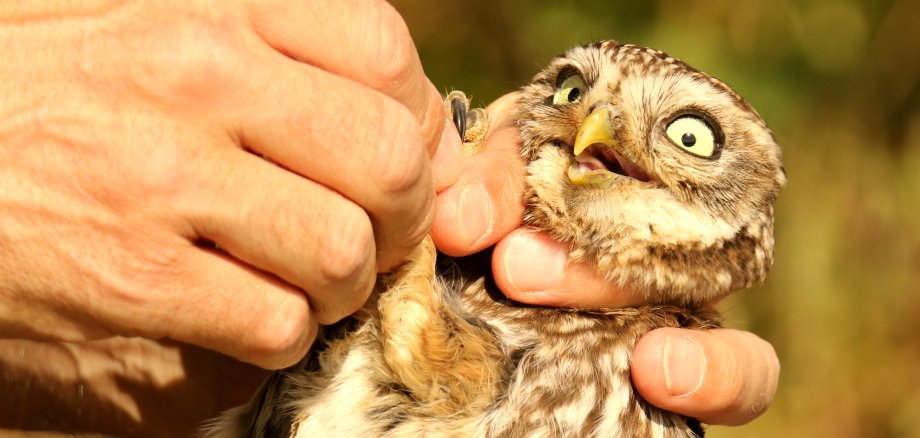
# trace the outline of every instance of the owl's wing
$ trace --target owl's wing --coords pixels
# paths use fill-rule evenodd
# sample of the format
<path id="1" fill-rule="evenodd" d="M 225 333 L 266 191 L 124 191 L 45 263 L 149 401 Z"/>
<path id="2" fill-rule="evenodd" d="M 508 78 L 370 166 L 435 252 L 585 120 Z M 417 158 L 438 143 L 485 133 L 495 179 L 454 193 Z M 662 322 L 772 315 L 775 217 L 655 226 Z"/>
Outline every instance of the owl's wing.
<path id="1" fill-rule="evenodd" d="M 290 438 L 293 421 L 292 413 L 284 408 L 285 402 L 290 396 L 291 392 L 289 376 L 304 373 L 312 359 L 313 351 L 291 367 L 273 372 L 257 391 L 250 403 L 251 408 L 246 416 L 240 419 L 243 424 L 247 424 L 245 430 L 249 431 L 245 436 L 253 438 L 261 437 L 270 438 Z"/>
<path id="2" fill-rule="evenodd" d="M 260 386 L 248 403 L 225 412 L 215 420 L 203 426 L 198 436 L 202 438 L 239 438 L 243 437 L 260 438 L 289 438 L 293 430 L 294 420 L 293 411 L 289 406 L 294 392 L 292 376 L 302 375 L 318 368 L 318 355 L 321 348 L 313 348 L 306 356 L 297 363 L 285 369 L 274 371 Z M 348 325 L 352 318 L 348 318 L 333 325 L 320 327 L 315 345 L 324 345 L 323 339 L 334 338 L 349 329 Z"/>

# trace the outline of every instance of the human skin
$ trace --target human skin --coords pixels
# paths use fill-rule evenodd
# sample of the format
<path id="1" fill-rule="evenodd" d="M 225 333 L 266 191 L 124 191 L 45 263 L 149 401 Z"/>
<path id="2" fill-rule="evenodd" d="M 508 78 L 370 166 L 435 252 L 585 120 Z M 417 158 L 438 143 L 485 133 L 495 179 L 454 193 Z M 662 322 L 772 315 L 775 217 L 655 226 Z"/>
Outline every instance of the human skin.
<path id="1" fill-rule="evenodd" d="M 388 3 L 372 0 L 354 2 L 156 1 L 125 2 L 99 1 L 5 4 L 0 11 L 0 40 L 5 58 L 0 68 L 6 91 L 0 101 L 0 268 L 0 333 L 7 337 L 81 341 L 127 336 L 175 340 L 205 347 L 266 368 L 281 368 L 299 360 L 313 341 L 318 325 L 332 323 L 359 308 L 367 298 L 378 272 L 392 269 L 427 233 L 434 216 L 430 157 L 434 154 L 446 119 L 441 98 L 424 73 L 406 27 Z"/>
<path id="2" fill-rule="evenodd" d="M 442 133 L 446 119 L 439 95 L 425 77 L 404 22 L 385 2 L 368 0 L 351 2 L 158 1 L 129 3 L 109 1 L 20 3 L 0 5 L 0 40 L 5 58 L 0 68 L 6 90 L 0 103 L 0 273 L 0 339 L 0 382 L 8 391 L 0 402 L 0 426 L 33 429 L 172 436 L 186 434 L 196 423 L 246 398 L 265 374 L 260 368 L 279 368 L 298 360 L 310 346 L 319 324 L 333 322 L 362 305 L 378 272 L 392 268 L 429 230 L 445 253 L 468 254 L 497 243 L 495 276 L 509 297 L 533 304 L 596 306 L 625 305 L 636 299 L 595 278 L 588 268 L 565 263 L 559 245 L 519 227 L 523 168 L 517 154 L 517 132 L 507 123 L 506 98 L 492 107 L 496 127 L 483 154 L 461 161 L 455 132 Z M 663 366 L 672 337 L 649 335 L 637 347 L 633 375 L 638 389 L 653 403 L 715 423 L 737 424 L 755 417 L 769 404 L 779 368 L 768 344 L 712 331 L 715 341 L 698 340 L 707 378 L 689 395 L 671 395 L 681 379 Z M 523 244 L 556 270 L 539 285 L 523 283 L 527 267 L 503 262 Z"/>

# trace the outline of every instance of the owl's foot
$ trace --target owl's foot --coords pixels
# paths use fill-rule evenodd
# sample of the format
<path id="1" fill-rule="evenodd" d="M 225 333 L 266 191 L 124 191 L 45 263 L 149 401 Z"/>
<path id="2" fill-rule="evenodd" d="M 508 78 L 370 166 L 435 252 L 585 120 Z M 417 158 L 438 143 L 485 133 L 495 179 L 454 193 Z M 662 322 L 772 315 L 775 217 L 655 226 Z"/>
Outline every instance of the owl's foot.
<path id="1" fill-rule="evenodd" d="M 489 116 L 485 109 L 481 108 L 470 108 L 470 102 L 467 96 L 461 91 L 453 91 L 446 97 L 445 102 L 452 117 L 453 122 L 457 128 L 463 143 L 463 157 L 469 157 L 477 154 L 484 149 L 484 142 L 489 130 L 490 121 Z"/>

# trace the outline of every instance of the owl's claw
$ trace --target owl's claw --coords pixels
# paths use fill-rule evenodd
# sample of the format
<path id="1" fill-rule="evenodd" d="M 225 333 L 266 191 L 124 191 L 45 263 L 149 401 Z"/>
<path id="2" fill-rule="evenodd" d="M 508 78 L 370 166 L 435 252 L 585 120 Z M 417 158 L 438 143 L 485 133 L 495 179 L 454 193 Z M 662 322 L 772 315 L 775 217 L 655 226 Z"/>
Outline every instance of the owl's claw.
<path id="1" fill-rule="evenodd" d="M 464 157 L 469 157 L 477 154 L 484 149 L 485 138 L 488 134 L 490 121 L 487 112 L 482 108 L 476 108 L 470 109 L 469 104 L 469 100 L 463 92 L 459 91 L 452 91 L 445 99 L 449 111 L 463 143 L 463 153 Z"/>
<path id="2" fill-rule="evenodd" d="M 452 120 L 459 133 L 461 140 L 465 137 L 468 107 L 465 101 L 464 102 L 465 96 L 460 97 L 454 94 L 459 92 L 453 92 L 448 98 L 451 110 Z"/>

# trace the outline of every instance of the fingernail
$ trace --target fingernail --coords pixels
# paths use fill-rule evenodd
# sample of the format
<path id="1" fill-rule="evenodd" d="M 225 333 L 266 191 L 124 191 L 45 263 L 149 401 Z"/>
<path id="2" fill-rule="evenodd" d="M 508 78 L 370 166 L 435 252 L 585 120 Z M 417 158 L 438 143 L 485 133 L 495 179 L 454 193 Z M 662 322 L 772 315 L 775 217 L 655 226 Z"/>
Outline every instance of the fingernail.
<path id="1" fill-rule="evenodd" d="M 689 337 L 669 334 L 665 340 L 664 353 L 664 375 L 667 394 L 674 396 L 686 396 L 692 394 L 702 385 L 705 371 L 707 367 L 707 360 L 704 352 L 699 344 Z"/>
<path id="2" fill-rule="evenodd" d="M 539 234 L 532 232 L 519 232 L 512 236 L 504 253 L 503 264 L 505 275 L 512 287 L 518 291 L 526 293 L 537 293 L 555 289 L 562 281 L 567 261 L 567 254 L 558 244 Z"/>
<path id="3" fill-rule="evenodd" d="M 460 172 L 462 156 L 462 143 L 458 133 L 452 122 L 448 120 L 444 127 L 438 147 L 432 160 L 432 173 L 436 190 L 440 191 L 454 184 L 458 179 Z"/>
<path id="4" fill-rule="evenodd" d="M 481 184 L 475 183 L 471 183 L 465 187 L 461 193 L 459 200 L 458 215 L 458 230 L 462 239 L 467 245 L 472 246 L 485 236 L 492 229 L 492 221 L 493 209 L 492 202 L 486 190 Z"/>

